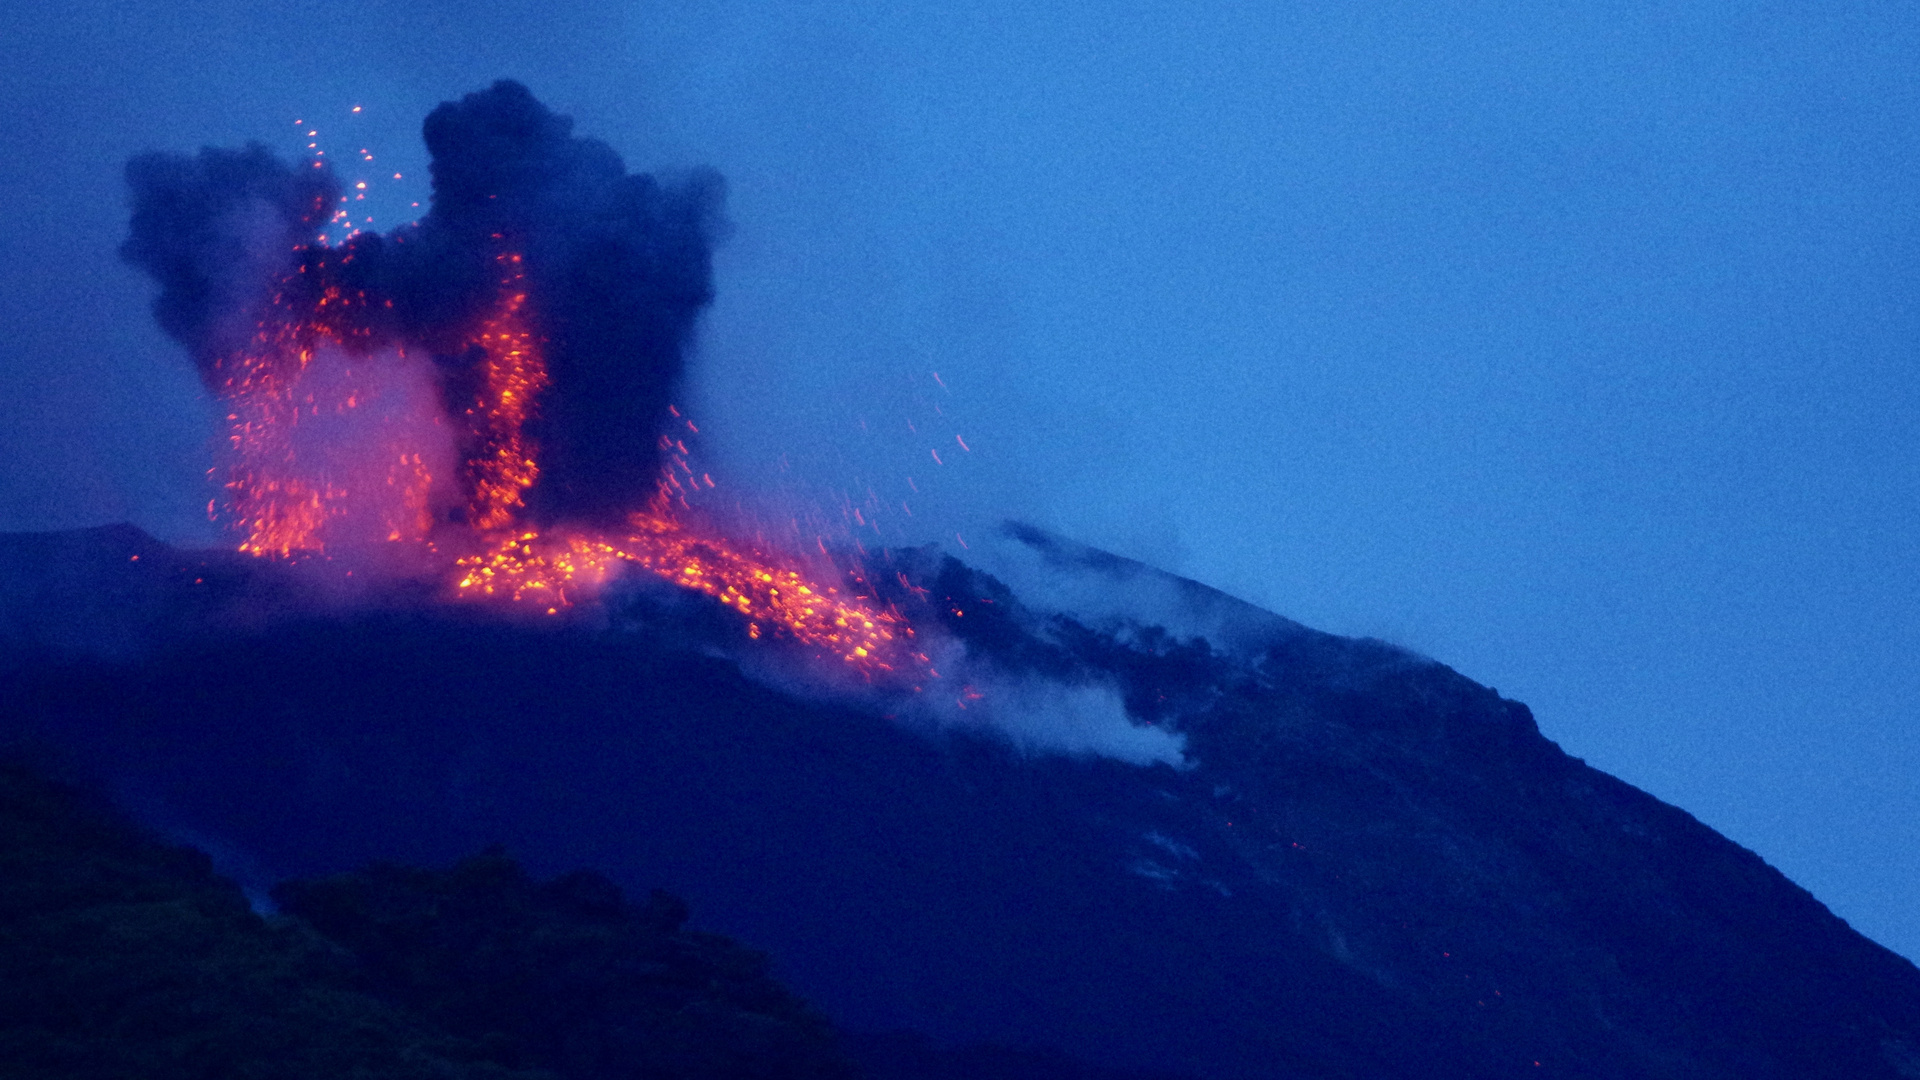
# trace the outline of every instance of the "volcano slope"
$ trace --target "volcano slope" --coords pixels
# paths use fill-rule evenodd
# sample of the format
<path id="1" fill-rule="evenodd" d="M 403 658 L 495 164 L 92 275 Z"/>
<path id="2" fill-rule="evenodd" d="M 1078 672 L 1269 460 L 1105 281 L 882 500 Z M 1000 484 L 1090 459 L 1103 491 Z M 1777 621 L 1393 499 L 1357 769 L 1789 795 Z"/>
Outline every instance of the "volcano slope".
<path id="1" fill-rule="evenodd" d="M 882 704 L 789 691 L 746 676 L 718 605 L 637 592 L 605 618 L 530 623 L 401 597 L 317 600 L 284 566 L 232 556 L 181 552 L 124 528 L 0 537 L 0 690 L 7 740 L 59 755 L 151 826 L 209 849 L 224 872 L 252 885 L 337 873 L 377 860 L 439 865 L 498 842 L 541 875 L 591 865 L 639 896 L 656 885 L 683 895 L 709 926 L 771 951 L 777 975 L 849 1030 L 920 1030 L 938 1041 L 1050 1046 L 1088 1062 L 1222 1080 L 1307 1077 L 1920 1078 L 1920 970 L 1858 934 L 1761 859 L 1673 808 L 1566 755 L 1539 733 L 1528 710 L 1434 662 L 1385 644 L 1323 635 L 1159 573 L 1025 529 L 1014 532 L 1047 573 L 1120 593 L 1160 592 L 1217 618 L 1207 640 L 1119 615 L 1072 617 L 1027 607 L 995 578 L 929 552 L 892 552 L 903 609 L 964 645 L 970 664 L 1014 682 L 1111 686 L 1132 713 L 1185 739 L 1180 766 L 1023 750 L 983 729 L 887 719 Z"/>

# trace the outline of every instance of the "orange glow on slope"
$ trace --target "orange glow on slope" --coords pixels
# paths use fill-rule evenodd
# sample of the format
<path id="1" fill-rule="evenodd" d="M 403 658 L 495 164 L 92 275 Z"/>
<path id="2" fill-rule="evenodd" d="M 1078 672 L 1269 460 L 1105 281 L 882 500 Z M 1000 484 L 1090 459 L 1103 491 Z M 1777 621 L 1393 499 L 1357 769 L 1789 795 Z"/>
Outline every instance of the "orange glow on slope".
<path id="1" fill-rule="evenodd" d="M 929 657 L 918 649 L 913 628 L 903 616 L 873 600 L 836 587 L 820 587 L 797 570 L 718 538 L 696 535 L 678 521 L 657 509 L 631 517 L 634 532 L 618 541 L 577 537 L 547 541 L 531 530 L 507 537 L 485 553 L 460 559 L 456 591 L 462 598 L 495 597 L 543 606 L 553 615 L 610 580 L 624 563 L 716 599 L 746 619 L 749 638 L 787 638 L 832 653 L 871 680 L 899 677 L 918 682 L 933 675 Z"/>
<path id="2" fill-rule="evenodd" d="M 479 453 L 467 462 L 473 486 L 469 508 L 471 524 L 484 531 L 510 526 L 523 503 L 523 492 L 534 484 L 539 475 L 534 446 L 524 430 L 538 395 L 549 383 L 546 367 L 522 312 L 527 297 L 520 254 L 496 256 L 507 273 L 502 281 L 503 297 L 500 309 L 483 324 L 475 339 L 485 353 L 481 399 L 466 412 L 480 442 Z"/>

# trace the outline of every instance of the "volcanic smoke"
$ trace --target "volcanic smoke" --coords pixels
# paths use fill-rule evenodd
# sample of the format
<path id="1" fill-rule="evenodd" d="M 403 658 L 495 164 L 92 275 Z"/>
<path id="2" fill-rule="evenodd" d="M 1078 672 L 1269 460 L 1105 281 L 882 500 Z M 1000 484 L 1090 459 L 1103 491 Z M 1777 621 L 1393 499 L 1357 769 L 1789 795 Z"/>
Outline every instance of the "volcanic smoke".
<path id="1" fill-rule="evenodd" d="M 386 234 L 362 231 L 330 244 L 323 232 L 347 197 L 328 166 L 290 167 L 262 147 L 139 156 L 127 165 L 134 214 L 122 256 L 157 279 L 156 320 L 188 350 L 205 384 L 227 410 L 225 510 L 245 552 L 264 558 L 307 557 L 385 543 L 440 557 L 457 595 L 532 604 L 555 614 L 629 567 L 711 596 L 743 617 L 748 638 L 788 638 L 835 654 L 868 677 L 917 685 L 937 676 L 908 621 L 853 573 L 823 585 L 789 562 L 729 541 L 698 520 L 686 495 L 713 484 L 687 464 L 687 421 L 672 406 L 697 316 L 713 300 L 712 253 L 724 191 L 720 176 L 706 169 L 673 183 L 629 172 L 607 144 L 571 135 L 571 119 L 551 113 L 521 84 L 504 81 L 433 110 L 423 125 L 432 173 L 432 208 L 419 222 Z"/>
<path id="2" fill-rule="evenodd" d="M 134 158 L 126 170 L 133 192 L 132 234 L 121 254 L 156 278 L 162 290 L 153 307 L 160 325 L 190 351 L 209 389 L 228 401 L 286 392 L 314 349 L 331 346 L 361 359 L 388 350 L 428 356 L 439 370 L 446 414 L 474 418 L 457 437 L 470 475 L 500 462 L 532 521 L 616 523 L 651 493 L 662 461 L 653 435 L 680 378 L 695 317 L 713 299 L 711 253 L 724 189 L 718 175 L 704 170 L 675 185 L 627 172 L 617 153 L 600 141 L 571 136 L 571 119 L 551 113 L 521 84 L 504 81 L 436 109 L 423 124 L 433 180 L 432 208 L 419 223 L 387 234 L 361 233 L 333 247 L 315 239 L 344 197 L 329 167 L 292 168 L 256 145 L 241 151 L 205 149 L 196 157 L 159 153 Z M 480 490 L 497 477 L 468 475 L 466 503 L 453 512 L 487 521 L 504 496 Z M 539 446 L 538 476 L 522 475 L 527 445 Z"/>

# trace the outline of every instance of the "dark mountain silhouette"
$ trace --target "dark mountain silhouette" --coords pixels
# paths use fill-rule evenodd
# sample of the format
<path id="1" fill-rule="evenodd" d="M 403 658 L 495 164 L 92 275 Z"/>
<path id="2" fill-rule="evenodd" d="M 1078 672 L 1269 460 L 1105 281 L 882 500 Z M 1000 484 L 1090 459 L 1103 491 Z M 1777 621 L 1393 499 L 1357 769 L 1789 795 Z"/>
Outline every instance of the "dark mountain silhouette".
<path id="1" fill-rule="evenodd" d="M 1053 615 L 1029 606 L 998 580 L 930 552 L 889 552 L 902 606 L 963 642 L 972 663 L 1007 680 L 1114 687 L 1133 716 L 1185 738 L 1185 767 L 1021 750 L 987 733 L 888 720 L 879 705 L 811 697 L 750 680 L 721 645 L 724 611 L 638 592 L 604 619 L 535 625 L 433 606 L 388 588 L 346 598 L 285 567 L 219 554 L 177 552 L 127 528 L 0 538 L 0 691 L 9 738 L 65 760 L 152 826 L 211 849 L 223 871 L 254 885 L 351 871 L 377 859 L 439 866 L 498 842 L 540 876 L 592 865 L 635 896 L 659 885 L 685 897 L 703 924 L 769 950 L 776 975 L 850 1031 L 920 1031 L 849 1043 L 875 1075 L 968 1075 L 966 1060 L 938 1047 L 980 1042 L 1055 1048 L 1069 1060 L 1223 1080 L 1306 1077 L 1920 1078 L 1920 970 L 1856 933 L 1763 861 L 1677 810 L 1566 755 L 1539 734 L 1527 709 L 1433 661 L 1381 643 L 1322 635 L 1181 580 L 1028 530 L 1014 534 L 1046 574 L 1127 598 L 1152 595 L 1212 628 L 1205 640 L 1125 611 Z"/>
<path id="2" fill-rule="evenodd" d="M 205 853 L 164 842 L 86 792 L 50 780 L 27 761 L 0 761 L 0 1055 L 0 1077 L 149 1079 L 252 1076 L 374 1080 L 784 1080 L 1167 1080 L 1143 1074 L 1096 1069 L 1054 1053 L 990 1046 L 950 1049 L 907 1033 L 847 1038 L 766 974 L 767 958 L 721 936 L 687 929 L 685 901 L 657 889 L 637 906 L 603 875 L 580 870 L 540 883 L 497 849 L 437 871 L 377 863 L 358 872 L 276 886 L 280 911 L 262 918 L 234 883 L 216 876 Z"/>
<path id="3" fill-rule="evenodd" d="M 124 823 L 117 814 L 18 765 L 0 765 L 0 1075 L 8 1078 L 137 1077 L 167 1080 L 214 1076 L 392 1080 L 546 1080 L 548 1075 L 503 1069 L 471 1042 L 454 1038 L 357 989 L 350 960 L 305 926 L 284 920 L 270 923 L 253 912 L 238 889 L 214 876 L 206 855 L 159 842 Z"/>
<path id="4" fill-rule="evenodd" d="M 658 890 L 635 906 L 606 878 L 583 870 L 540 884 L 500 852 L 487 852 L 436 872 L 387 865 L 275 889 L 283 913 L 262 919 L 233 884 L 215 876 L 204 853 L 163 843 L 107 808 L 17 762 L 0 763 L 0 869 L 0 1075 L 40 1078 L 355 1077 L 371 1080 L 609 1080 L 640 1077 L 680 1080 L 855 1080 L 860 1074 L 826 1021 L 765 975 L 766 958 L 717 935 L 687 931 L 685 902 Z"/>

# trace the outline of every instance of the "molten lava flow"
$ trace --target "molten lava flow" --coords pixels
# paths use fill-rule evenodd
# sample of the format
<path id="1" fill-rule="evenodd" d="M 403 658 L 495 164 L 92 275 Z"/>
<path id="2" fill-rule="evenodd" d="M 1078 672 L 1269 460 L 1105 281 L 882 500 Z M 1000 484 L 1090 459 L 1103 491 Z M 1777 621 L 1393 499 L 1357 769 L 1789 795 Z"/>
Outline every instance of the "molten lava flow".
<path id="1" fill-rule="evenodd" d="M 510 526 L 523 503 L 523 492 L 534 484 L 539 474 L 532 443 L 524 430 L 539 392 L 549 384 L 546 367 L 522 313 L 526 298 L 522 257 L 516 253 L 496 256 L 507 272 L 502 281 L 503 299 L 500 309 L 485 322 L 476 337 L 485 355 L 480 399 L 466 411 L 477 437 L 479 452 L 467 462 L 472 488 L 469 509 L 471 524 L 485 532 Z"/>
<path id="2" fill-rule="evenodd" d="M 551 542 L 528 530 L 507 538 L 485 553 L 460 559 L 456 589 L 462 597 L 492 597 L 542 604 L 551 615 L 608 581 L 624 562 L 673 583 L 712 596 L 747 620 L 747 636 L 785 638 L 829 651 L 871 680 L 899 678 L 915 682 L 934 676 L 928 656 L 916 648 L 914 629 L 904 617 L 873 600 L 833 586 L 822 587 L 794 569 L 715 537 L 697 534 L 663 511 L 663 500 L 653 510 L 632 516 L 633 533 L 616 542 L 577 536 Z"/>

